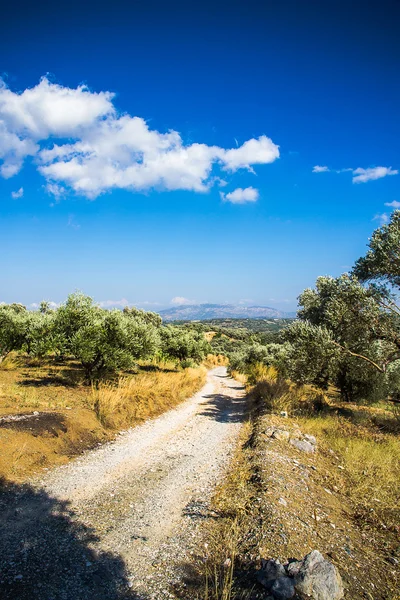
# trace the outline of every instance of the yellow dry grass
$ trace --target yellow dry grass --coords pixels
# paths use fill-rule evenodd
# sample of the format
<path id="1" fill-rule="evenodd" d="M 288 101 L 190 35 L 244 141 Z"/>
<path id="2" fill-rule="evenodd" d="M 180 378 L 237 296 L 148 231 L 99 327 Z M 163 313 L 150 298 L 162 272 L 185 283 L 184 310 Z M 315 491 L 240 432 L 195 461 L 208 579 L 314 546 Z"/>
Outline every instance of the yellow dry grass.
<path id="1" fill-rule="evenodd" d="M 118 429 L 131 426 L 161 413 L 168 409 L 173 407 L 192 395 L 204 385 L 206 380 L 206 370 L 203 366 L 199 368 L 189 368 L 179 372 L 162 372 L 140 373 L 133 377 L 121 377 L 117 384 L 101 384 L 98 389 L 92 389 L 91 405 L 101 423 L 107 428 Z"/>
<path id="2" fill-rule="evenodd" d="M 299 418 L 299 424 L 304 431 L 317 436 L 326 450 L 333 450 L 340 460 L 344 475 L 347 481 L 346 493 L 362 512 L 370 512 L 372 517 L 377 516 L 388 526 L 394 525 L 398 516 L 398 508 L 400 504 L 400 438 L 394 434 L 380 432 L 372 427 L 353 423 L 350 415 L 346 417 L 333 414 L 323 414 Z"/>
<path id="3" fill-rule="evenodd" d="M 228 360 L 226 356 L 222 355 L 220 355 L 208 354 L 206 358 L 203 362 L 203 365 L 207 368 L 211 368 L 221 366 L 227 366 L 229 361 Z"/>
<path id="4" fill-rule="evenodd" d="M 400 440 L 398 435 L 400 427 L 396 409 L 389 410 L 387 406 L 369 406 L 351 405 L 341 402 L 332 394 L 328 395 L 310 385 L 297 385 L 289 381 L 267 376 L 259 369 L 260 380 L 252 389 L 252 396 L 267 409 L 273 412 L 286 411 L 290 416 L 297 417 L 301 429 L 308 433 L 315 435 L 325 449 L 339 456 L 347 482 L 346 493 L 362 512 L 368 511 L 374 515 L 379 515 L 390 527 L 398 515 L 397 510 L 400 503 Z"/>
<path id="5" fill-rule="evenodd" d="M 247 375 L 244 374 L 239 372 L 240 371 L 231 370 L 230 373 L 231 376 L 236 380 L 244 385 L 247 385 L 248 380 Z"/>
<path id="6" fill-rule="evenodd" d="M 0 371 L 0 417 L 15 414 L 30 414 L 34 411 L 40 412 L 40 420 L 36 423 L 28 420 L 21 421 L 19 425 L 0 422 L 0 475 L 14 481 L 22 481 L 42 469 L 67 462 L 72 457 L 101 442 L 112 438 L 118 429 L 125 428 L 157 415 L 189 397 L 204 385 L 206 377 L 206 368 L 179 370 L 167 364 L 143 364 L 137 374 L 123 377 L 116 383 L 105 384 L 95 391 L 83 384 L 84 376 L 78 364 L 73 361 L 57 364 L 51 358 L 43 361 L 32 361 L 23 356 L 11 355 L 2 363 Z"/>
<path id="7" fill-rule="evenodd" d="M 299 385 L 279 378 L 276 370 L 273 370 L 269 376 L 262 379 L 250 390 L 255 399 L 263 403 L 265 408 L 273 412 L 279 412 L 284 411 L 293 416 L 303 414 L 314 413 L 328 407 L 328 398 L 322 391 L 317 389 L 310 385 Z M 268 368 L 273 369 L 273 367 Z"/>
<path id="8" fill-rule="evenodd" d="M 209 342 L 217 335 L 217 332 L 213 331 L 208 331 L 210 332 L 205 332 L 204 335 L 205 339 Z"/>
<path id="9" fill-rule="evenodd" d="M 233 578 L 236 559 L 240 550 L 241 534 L 248 528 L 243 523 L 248 517 L 254 491 L 251 482 L 253 474 L 251 462 L 251 451 L 248 447 L 248 441 L 252 432 L 252 425 L 250 420 L 243 425 L 237 447 L 225 477 L 217 488 L 212 501 L 212 509 L 219 514 L 219 519 L 209 521 L 204 533 L 206 541 L 204 545 L 204 555 L 200 557 L 196 566 L 201 578 L 200 587 L 200 596 L 202 600 L 231 600 L 233 592 Z M 252 593 L 249 589 L 249 598 Z M 242 600 L 246 598 L 242 596 Z"/>
<path id="10" fill-rule="evenodd" d="M 219 517 L 208 522 L 204 550 L 196 562 L 197 571 L 202 577 L 191 597 L 205 600 L 227 600 L 253 597 L 254 569 L 259 567 L 259 557 L 286 560 L 288 556 L 303 556 L 316 546 L 335 561 L 347 578 L 351 597 L 356 599 L 364 585 L 375 585 L 376 598 L 400 598 L 392 594 L 395 580 L 394 571 L 383 568 L 388 556 L 400 556 L 398 544 L 400 491 L 400 451 L 399 426 L 395 409 L 383 405 L 372 407 L 349 405 L 310 386 L 298 386 L 289 381 L 279 380 L 273 372 L 264 371 L 257 385 L 251 389 L 255 419 L 245 425 L 242 439 L 226 476 L 215 494 L 212 507 Z M 284 428 L 300 427 L 301 431 L 317 436 L 318 452 L 301 458 L 302 469 L 293 466 L 293 460 L 299 458 L 296 450 L 288 443 L 270 440 L 263 432 L 271 423 Z M 371 571 L 364 577 L 351 577 L 354 563 L 363 568 L 371 564 Z M 272 414 L 287 409 L 289 419 Z M 303 472 L 306 464 L 309 475 L 304 486 Z M 347 549 L 351 547 L 352 562 L 348 562 Z M 282 508 L 280 498 L 286 498 L 288 505 Z"/>

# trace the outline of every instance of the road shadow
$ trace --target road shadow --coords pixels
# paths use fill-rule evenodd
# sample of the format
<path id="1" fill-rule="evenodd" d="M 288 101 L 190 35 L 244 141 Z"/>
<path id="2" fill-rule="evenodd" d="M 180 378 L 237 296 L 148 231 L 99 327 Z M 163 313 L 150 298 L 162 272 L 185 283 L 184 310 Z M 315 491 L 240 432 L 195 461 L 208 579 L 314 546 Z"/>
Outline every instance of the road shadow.
<path id="1" fill-rule="evenodd" d="M 93 530 L 77 520 L 68 503 L 56 499 L 50 496 L 43 490 L 39 490 L 28 485 L 20 485 L 0 479 L 0 598 L 4 600 L 146 600 L 146 596 L 140 595 L 131 588 L 123 559 L 115 553 L 94 551 L 93 544 L 99 540 Z"/>
<path id="2" fill-rule="evenodd" d="M 235 398 L 222 394 L 211 394 L 203 396 L 209 401 L 203 405 L 203 409 L 199 414 L 210 418 L 219 422 L 228 423 L 238 423 L 244 421 L 244 416 L 246 404 L 246 398 L 244 397 Z"/>

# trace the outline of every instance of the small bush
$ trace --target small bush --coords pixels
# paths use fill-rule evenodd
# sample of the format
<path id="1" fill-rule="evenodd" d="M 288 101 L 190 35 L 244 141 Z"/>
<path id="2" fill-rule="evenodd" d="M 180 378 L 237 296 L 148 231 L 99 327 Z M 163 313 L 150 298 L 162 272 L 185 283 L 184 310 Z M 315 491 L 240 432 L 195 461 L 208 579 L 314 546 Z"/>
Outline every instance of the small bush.
<path id="1" fill-rule="evenodd" d="M 183 369 L 194 368 L 197 366 L 194 360 L 189 358 L 188 359 L 182 360 L 180 363 L 181 368 Z"/>

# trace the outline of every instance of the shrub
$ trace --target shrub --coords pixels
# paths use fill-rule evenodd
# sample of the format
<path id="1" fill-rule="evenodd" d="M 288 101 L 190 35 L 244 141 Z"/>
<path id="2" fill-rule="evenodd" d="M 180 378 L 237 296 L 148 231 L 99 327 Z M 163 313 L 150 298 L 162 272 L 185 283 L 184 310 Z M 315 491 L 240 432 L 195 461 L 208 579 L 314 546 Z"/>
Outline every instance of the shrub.
<path id="1" fill-rule="evenodd" d="M 191 360 L 193 364 L 199 364 L 204 359 L 211 349 L 209 344 L 205 338 L 203 333 L 174 327 L 170 325 L 160 328 L 161 344 L 161 351 L 164 357 L 177 360 L 181 362 Z"/>
<path id="2" fill-rule="evenodd" d="M 0 364 L 11 351 L 20 350 L 24 343 L 27 324 L 26 311 L 13 308 L 13 305 L 0 305 Z"/>

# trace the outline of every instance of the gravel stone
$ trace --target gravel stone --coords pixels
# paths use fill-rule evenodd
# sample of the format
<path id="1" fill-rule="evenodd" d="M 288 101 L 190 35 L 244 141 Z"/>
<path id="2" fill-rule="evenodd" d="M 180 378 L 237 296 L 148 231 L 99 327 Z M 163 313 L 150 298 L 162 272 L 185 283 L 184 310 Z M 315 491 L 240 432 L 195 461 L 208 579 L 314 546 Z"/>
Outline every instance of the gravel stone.
<path id="1" fill-rule="evenodd" d="M 301 561 L 290 563 L 287 568 L 288 574 L 294 578 L 296 592 L 302 598 L 310 598 L 314 600 L 340 600 L 344 594 L 341 576 L 335 566 L 330 562 L 325 559 L 319 551 L 315 550 L 310 553 Z"/>
<path id="2" fill-rule="evenodd" d="M 315 451 L 315 446 L 309 442 L 304 440 L 292 439 L 291 438 L 290 443 L 299 450 L 303 452 L 310 453 L 314 453 Z"/>

